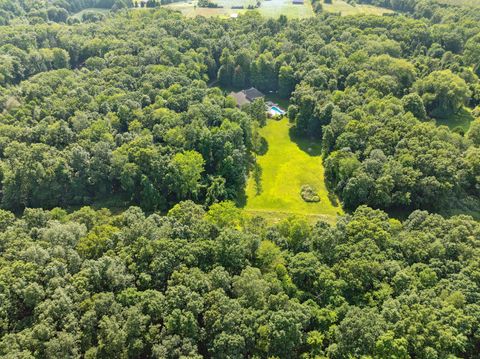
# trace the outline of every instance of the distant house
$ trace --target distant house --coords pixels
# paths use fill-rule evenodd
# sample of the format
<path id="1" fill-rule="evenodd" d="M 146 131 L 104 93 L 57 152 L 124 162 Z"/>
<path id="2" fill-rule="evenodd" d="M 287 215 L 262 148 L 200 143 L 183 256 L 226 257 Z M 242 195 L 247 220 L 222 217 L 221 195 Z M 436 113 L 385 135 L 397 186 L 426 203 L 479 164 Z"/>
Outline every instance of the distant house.
<path id="1" fill-rule="evenodd" d="M 246 104 L 250 103 L 259 98 L 264 98 L 264 94 L 255 88 L 253 86 L 252 88 L 240 91 L 241 92 L 231 92 L 230 95 L 231 96 L 235 99 L 238 107 L 241 107 Z"/>
<path id="2" fill-rule="evenodd" d="M 292 4 L 297 5 L 302 5 L 304 4 L 304 0 L 292 0 Z"/>

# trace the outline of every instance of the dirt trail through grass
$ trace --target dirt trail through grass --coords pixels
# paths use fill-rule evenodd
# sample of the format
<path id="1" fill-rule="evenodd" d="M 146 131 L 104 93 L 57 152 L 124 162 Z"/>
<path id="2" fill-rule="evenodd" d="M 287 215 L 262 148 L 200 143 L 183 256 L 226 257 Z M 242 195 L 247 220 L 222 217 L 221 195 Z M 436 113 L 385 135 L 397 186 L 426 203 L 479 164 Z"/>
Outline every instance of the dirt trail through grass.
<path id="1" fill-rule="evenodd" d="M 320 154 L 320 144 L 304 140 L 293 142 L 289 134 L 289 124 L 287 119 L 281 120 L 269 120 L 266 126 L 260 130 L 261 135 L 265 138 L 268 144 L 268 149 L 265 155 L 257 157 L 257 161 L 262 169 L 261 182 L 261 192 L 257 195 L 257 187 L 252 175 L 249 179 L 247 186 L 247 202 L 244 210 L 252 214 L 265 216 L 270 221 L 279 220 L 289 215 L 304 215 L 311 220 L 323 219 L 333 223 L 338 215 L 343 213 L 339 205 L 335 206 L 330 200 L 324 181 L 324 170 Z M 315 188 L 322 201 L 313 203 L 306 203 L 300 195 L 301 187 L 307 184 Z"/>

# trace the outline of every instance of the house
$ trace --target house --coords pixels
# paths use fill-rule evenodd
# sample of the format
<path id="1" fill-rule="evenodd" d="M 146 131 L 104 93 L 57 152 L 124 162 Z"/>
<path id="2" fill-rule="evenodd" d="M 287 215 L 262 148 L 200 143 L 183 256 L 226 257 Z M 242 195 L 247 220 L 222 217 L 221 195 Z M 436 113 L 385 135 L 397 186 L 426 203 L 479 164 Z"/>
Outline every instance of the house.
<path id="1" fill-rule="evenodd" d="M 292 4 L 297 5 L 302 5 L 304 4 L 304 0 L 292 0 Z"/>
<path id="2" fill-rule="evenodd" d="M 265 96 L 264 94 L 255 88 L 253 87 L 252 87 L 249 89 L 243 90 L 247 99 L 251 102 L 259 98 L 264 98 Z"/>
<path id="3" fill-rule="evenodd" d="M 264 94 L 255 88 L 253 86 L 252 88 L 240 91 L 241 92 L 231 92 L 230 95 L 231 96 L 235 99 L 238 107 L 241 107 L 246 104 L 250 103 L 259 98 L 264 98 Z"/>

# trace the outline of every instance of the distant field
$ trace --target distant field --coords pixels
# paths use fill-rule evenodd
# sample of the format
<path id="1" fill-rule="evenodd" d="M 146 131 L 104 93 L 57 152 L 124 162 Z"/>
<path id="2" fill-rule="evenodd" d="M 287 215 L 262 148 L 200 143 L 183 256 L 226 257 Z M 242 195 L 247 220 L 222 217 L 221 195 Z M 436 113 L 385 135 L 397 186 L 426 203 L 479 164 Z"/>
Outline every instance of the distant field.
<path id="1" fill-rule="evenodd" d="M 196 2 L 177 2 L 162 6 L 164 7 L 179 11 L 186 17 L 192 17 L 200 16 L 209 17 L 213 16 L 228 17 L 234 13 L 241 14 L 248 10 L 242 10 L 232 9 L 227 7 L 221 8 L 202 8 L 195 6 Z"/>
<path id="2" fill-rule="evenodd" d="M 204 16 L 206 17 L 213 16 L 230 17 L 232 13 L 241 14 L 246 13 L 248 5 L 255 5 L 257 0 L 217 0 L 216 3 L 223 6 L 223 8 L 202 8 L 195 6 L 196 1 L 187 1 L 172 3 L 164 6 L 181 12 L 186 17 Z M 254 10 L 266 17 L 271 17 L 275 18 L 281 15 L 285 15 L 291 18 L 303 18 L 315 16 L 314 15 L 310 0 L 305 0 L 304 5 L 294 5 L 291 0 L 261 0 L 261 6 Z M 353 6 L 344 1 L 338 0 L 333 0 L 333 4 L 323 4 L 324 11 L 338 13 L 343 16 L 361 14 L 382 15 L 386 13 L 392 13 L 392 10 L 370 5 L 359 5 Z M 245 9 L 232 9 L 231 6 L 241 6 L 243 5 Z"/>
<path id="3" fill-rule="evenodd" d="M 251 10 L 247 10 L 248 5 L 255 5 L 257 0 L 217 0 L 216 3 L 223 6 L 223 8 L 201 8 L 195 5 L 197 1 L 183 2 L 178 2 L 166 5 L 168 8 L 180 11 L 184 16 L 188 17 L 203 16 L 207 17 L 212 16 L 230 17 L 231 14 L 242 14 Z M 266 17 L 277 17 L 283 14 L 291 18 L 300 18 L 309 17 L 314 15 L 310 1 L 306 0 L 304 5 L 293 5 L 291 0 L 261 0 L 261 6 L 254 10 Z M 231 6 L 244 6 L 244 9 L 232 9 Z"/>
<path id="4" fill-rule="evenodd" d="M 291 0 L 264 0 L 258 10 L 263 16 L 268 17 L 277 17 L 280 15 L 285 15 L 291 18 L 302 18 L 314 16 L 314 15 L 310 0 L 305 0 L 304 5 L 294 5 Z"/>
<path id="5" fill-rule="evenodd" d="M 362 14 L 377 15 L 382 15 L 388 13 L 393 13 L 393 11 L 389 9 L 378 7 L 371 5 L 358 4 L 353 6 L 344 1 L 338 0 L 333 0 L 333 4 L 323 4 L 323 9 L 328 12 L 339 13 L 343 16 Z"/>
<path id="6" fill-rule="evenodd" d="M 73 15 L 72 14 L 72 18 L 76 18 L 80 20 L 82 19 L 83 14 L 88 13 L 97 13 L 106 14 L 110 11 L 109 9 L 99 8 L 87 8 Z"/>
<path id="7" fill-rule="evenodd" d="M 225 8 L 230 8 L 233 6 L 243 6 L 246 10 L 249 5 L 251 6 L 255 6 L 257 2 L 256 0 L 212 0 L 219 5 L 224 7 Z"/>
<path id="8" fill-rule="evenodd" d="M 452 5 L 463 6 L 467 6 L 480 8 L 480 0 L 436 0 L 436 2 L 443 4 Z"/>
<path id="9" fill-rule="evenodd" d="M 262 170 L 261 182 L 262 192 L 257 196 L 254 178 L 249 179 L 246 192 L 247 200 L 245 208 L 246 212 L 255 215 L 260 215 L 272 222 L 286 217 L 290 215 L 301 215 L 313 220 L 323 219 L 329 222 L 335 222 L 337 214 L 343 214 L 341 206 L 334 206 L 329 199 L 327 190 L 324 181 L 324 170 L 321 160 L 319 144 L 314 144 L 304 140 L 300 142 L 293 142 L 289 135 L 289 124 L 287 118 L 280 121 L 268 120 L 268 125 L 261 129 L 261 134 L 266 140 L 268 144 L 268 149 L 265 155 L 259 156 L 257 160 Z M 317 203 L 306 203 L 300 196 L 301 185 L 308 184 L 316 189 L 321 201 Z"/>

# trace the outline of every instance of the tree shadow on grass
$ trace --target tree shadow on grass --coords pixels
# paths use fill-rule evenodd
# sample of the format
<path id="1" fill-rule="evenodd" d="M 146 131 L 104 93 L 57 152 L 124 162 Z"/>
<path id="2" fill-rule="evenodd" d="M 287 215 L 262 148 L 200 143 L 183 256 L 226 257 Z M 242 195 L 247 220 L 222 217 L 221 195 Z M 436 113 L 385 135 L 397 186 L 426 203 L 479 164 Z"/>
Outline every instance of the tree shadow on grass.
<path id="1" fill-rule="evenodd" d="M 321 140 L 317 139 L 309 138 L 298 134 L 293 127 L 289 129 L 289 134 L 290 140 L 296 144 L 301 150 L 311 156 L 321 156 L 322 152 L 322 145 Z"/>
<path id="2" fill-rule="evenodd" d="M 470 125 L 474 118 L 471 112 L 465 108 L 462 108 L 456 113 L 443 117 L 437 117 L 436 120 L 437 125 L 447 125 L 450 129 L 463 135 L 469 129 Z"/>
<path id="3" fill-rule="evenodd" d="M 247 203 L 246 186 L 246 184 L 237 194 L 235 201 L 236 205 L 240 208 L 244 208 L 245 207 Z"/>
<path id="4" fill-rule="evenodd" d="M 267 140 L 263 137 L 261 137 L 260 142 L 260 146 L 259 146 L 257 154 L 261 156 L 265 155 L 268 151 L 269 146 Z"/>

